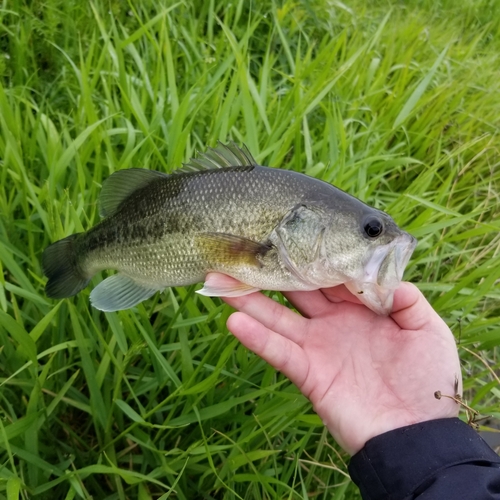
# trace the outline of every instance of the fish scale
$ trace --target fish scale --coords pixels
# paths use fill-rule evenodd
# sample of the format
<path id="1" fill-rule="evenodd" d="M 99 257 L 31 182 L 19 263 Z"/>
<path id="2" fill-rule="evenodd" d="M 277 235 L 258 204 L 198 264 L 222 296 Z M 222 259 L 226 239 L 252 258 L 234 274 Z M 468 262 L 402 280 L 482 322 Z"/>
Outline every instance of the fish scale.
<path id="1" fill-rule="evenodd" d="M 167 177 L 156 184 L 139 190 L 131 196 L 119 211 L 88 232 L 79 242 L 78 252 L 86 256 L 86 264 L 92 273 L 117 265 L 119 270 L 135 277 L 138 271 L 144 277 L 164 286 L 170 286 L 175 283 L 184 284 L 199 281 L 204 275 L 204 269 L 212 269 L 218 265 L 205 253 L 201 252 L 195 236 L 209 228 L 211 232 L 237 234 L 258 241 L 263 241 L 288 211 L 301 200 L 301 192 L 291 183 L 293 189 L 288 196 L 276 199 L 280 194 L 280 184 L 274 183 L 262 166 L 240 169 L 227 168 L 223 170 L 181 174 Z M 133 248 L 144 255 L 141 262 L 128 249 Z M 95 239 L 101 242 L 100 249 L 95 249 Z M 245 194 L 236 198 L 238 192 Z M 156 200 L 148 204 L 149 199 Z M 122 244 L 125 239 L 127 247 Z"/>
<path id="2" fill-rule="evenodd" d="M 100 283 L 91 293 L 91 302 L 97 308 L 109 311 L 131 307 L 158 291 L 170 286 L 181 286 L 203 281 L 209 272 L 224 273 L 240 281 L 231 289 L 206 287 L 200 292 L 212 295 L 239 295 L 260 289 L 287 290 L 308 290 L 344 283 L 356 293 L 366 294 L 366 304 L 377 312 L 386 313 L 392 298 L 391 294 L 401 279 L 403 270 L 416 243 L 415 239 L 400 229 L 388 215 L 367 205 L 332 185 L 293 171 L 259 166 L 245 147 L 221 144 L 192 160 L 182 169 L 169 175 L 149 170 L 133 169 L 118 171 L 105 181 L 100 198 L 102 221 L 87 232 L 69 236 L 45 249 L 42 261 L 44 272 L 49 279 L 46 288 L 48 297 L 61 298 L 72 296 L 87 285 L 91 277 L 99 271 L 110 269 L 119 272 Z M 374 226 L 382 231 L 374 237 Z"/>

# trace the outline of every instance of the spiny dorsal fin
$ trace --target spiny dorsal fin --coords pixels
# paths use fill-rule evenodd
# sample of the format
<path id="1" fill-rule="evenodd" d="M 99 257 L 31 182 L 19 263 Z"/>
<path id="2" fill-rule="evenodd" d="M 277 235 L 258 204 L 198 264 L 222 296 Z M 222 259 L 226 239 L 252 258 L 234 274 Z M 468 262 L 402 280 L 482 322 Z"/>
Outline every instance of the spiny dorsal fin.
<path id="1" fill-rule="evenodd" d="M 99 198 L 99 213 L 101 217 L 108 217 L 114 214 L 122 202 L 127 198 L 135 191 L 161 178 L 169 177 L 164 173 L 156 171 L 144 169 L 126 169 L 114 172 L 109 178 L 104 181 Z"/>
<path id="2" fill-rule="evenodd" d="M 239 146 L 232 141 L 228 144 L 224 144 L 219 141 L 215 148 L 208 148 L 205 153 L 201 153 L 197 152 L 197 156 L 190 159 L 189 163 L 184 163 L 182 169 L 175 172 L 190 172 L 218 168 L 242 166 L 257 166 L 258 164 L 248 149 L 245 145 Z"/>

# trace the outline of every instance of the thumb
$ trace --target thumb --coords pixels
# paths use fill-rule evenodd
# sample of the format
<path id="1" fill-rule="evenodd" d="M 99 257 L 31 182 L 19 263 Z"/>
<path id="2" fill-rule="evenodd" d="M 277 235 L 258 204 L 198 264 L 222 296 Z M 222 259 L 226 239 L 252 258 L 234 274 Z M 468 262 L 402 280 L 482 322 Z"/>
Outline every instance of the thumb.
<path id="1" fill-rule="evenodd" d="M 424 296 L 416 286 L 408 282 L 402 282 L 399 288 L 395 291 L 393 307 L 391 314 L 392 319 L 403 329 L 408 330 L 418 330 L 430 327 L 438 323 L 443 323 L 443 321 L 435 311 Z"/>

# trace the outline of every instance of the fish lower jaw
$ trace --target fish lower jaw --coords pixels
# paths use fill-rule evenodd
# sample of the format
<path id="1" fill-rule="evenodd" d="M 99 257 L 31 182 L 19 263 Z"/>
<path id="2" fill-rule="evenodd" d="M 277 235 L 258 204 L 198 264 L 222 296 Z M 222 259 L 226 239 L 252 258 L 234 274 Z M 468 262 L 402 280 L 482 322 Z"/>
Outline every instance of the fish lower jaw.
<path id="1" fill-rule="evenodd" d="M 367 307 L 377 314 L 385 316 L 389 315 L 391 313 L 393 305 L 393 300 L 395 289 L 382 287 L 375 283 L 365 282 L 350 281 L 345 283 L 346 288 L 355 296 Z"/>

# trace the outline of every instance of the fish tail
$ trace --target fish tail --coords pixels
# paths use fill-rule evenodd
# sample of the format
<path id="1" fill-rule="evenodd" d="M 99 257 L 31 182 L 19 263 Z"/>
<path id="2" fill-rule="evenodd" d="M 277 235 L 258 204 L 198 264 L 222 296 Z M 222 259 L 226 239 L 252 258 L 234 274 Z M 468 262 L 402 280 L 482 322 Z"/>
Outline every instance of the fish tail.
<path id="1" fill-rule="evenodd" d="M 74 234 L 56 242 L 46 248 L 42 256 L 42 267 L 44 275 L 48 277 L 48 281 L 45 290 L 48 297 L 57 299 L 70 297 L 76 294 L 88 285 L 90 278 L 84 271 L 81 266 L 75 247 L 75 240 L 80 235 Z"/>

